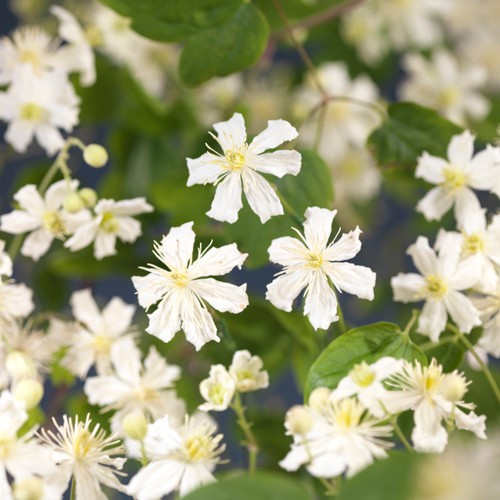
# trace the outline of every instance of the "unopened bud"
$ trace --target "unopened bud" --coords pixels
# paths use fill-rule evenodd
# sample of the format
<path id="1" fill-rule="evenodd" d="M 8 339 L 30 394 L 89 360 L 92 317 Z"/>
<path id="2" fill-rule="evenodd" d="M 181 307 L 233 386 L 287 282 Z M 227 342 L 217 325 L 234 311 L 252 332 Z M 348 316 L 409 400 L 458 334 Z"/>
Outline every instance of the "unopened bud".
<path id="1" fill-rule="evenodd" d="M 322 387 L 317 388 L 310 394 L 308 404 L 312 409 L 319 411 L 324 407 L 329 398 L 331 392 L 328 388 Z"/>
<path id="2" fill-rule="evenodd" d="M 78 194 L 81 199 L 86 207 L 88 208 L 92 208 L 96 205 L 97 201 L 97 194 L 93 189 L 89 188 L 82 188 L 82 189 L 78 191 Z"/>
<path id="3" fill-rule="evenodd" d="M 24 401 L 27 411 L 37 406 L 41 400 L 44 392 L 42 384 L 38 380 L 34 379 L 24 379 L 16 384 L 14 391 L 14 397 L 19 401 Z"/>
<path id="4" fill-rule="evenodd" d="M 440 391 L 444 398 L 453 403 L 462 400 L 464 396 L 467 391 L 467 382 L 464 376 L 457 372 L 453 372 L 446 375 L 442 382 L 440 386 Z"/>
<path id="5" fill-rule="evenodd" d="M 310 414 L 305 407 L 300 405 L 296 405 L 289 410 L 286 415 L 286 421 L 290 430 L 293 434 L 304 435 L 311 429 L 312 425 L 312 418 Z"/>
<path id="6" fill-rule="evenodd" d="M 36 370 L 30 358 L 24 353 L 20 351 L 13 351 L 8 354 L 6 359 L 5 364 L 6 369 L 11 376 L 15 379 L 20 380 L 26 378 L 33 378 L 36 374 Z"/>
<path id="7" fill-rule="evenodd" d="M 12 489 L 13 499 L 16 500 L 38 500 L 42 498 L 45 498 L 43 481 L 39 478 L 35 477 L 27 477 L 23 479 L 15 482 Z"/>
<path id="8" fill-rule="evenodd" d="M 86 163 L 90 166 L 96 168 L 101 168 L 107 163 L 108 159 L 108 154 L 106 150 L 103 146 L 96 144 L 91 144 L 86 146 L 83 152 L 83 157 Z"/>
<path id="9" fill-rule="evenodd" d="M 129 438 L 134 439 L 141 441 L 144 439 L 147 433 L 147 426 L 148 424 L 146 419 L 142 412 L 138 411 L 134 411 L 126 416 L 123 421 L 123 428 L 124 432 Z"/>
<path id="10" fill-rule="evenodd" d="M 74 192 L 68 192 L 65 196 L 63 202 L 63 209 L 70 213 L 76 213 L 83 209 L 85 206 L 84 202 L 78 193 Z"/>

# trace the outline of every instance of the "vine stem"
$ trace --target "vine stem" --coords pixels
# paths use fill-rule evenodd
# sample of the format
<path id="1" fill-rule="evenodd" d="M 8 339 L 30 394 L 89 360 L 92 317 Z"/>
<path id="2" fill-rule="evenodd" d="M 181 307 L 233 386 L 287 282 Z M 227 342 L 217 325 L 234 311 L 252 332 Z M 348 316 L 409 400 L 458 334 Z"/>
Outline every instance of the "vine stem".
<path id="1" fill-rule="evenodd" d="M 411 453 L 415 453 L 415 451 L 411 446 L 409 442 L 397 423 L 397 417 L 391 419 L 396 434 L 406 449 Z"/>
<path id="2" fill-rule="evenodd" d="M 346 326 L 344 317 L 342 309 L 340 305 L 340 303 L 338 303 L 337 306 L 337 314 L 339 318 L 338 322 L 339 326 L 340 333 L 341 335 L 345 333 L 346 333 Z"/>
<path id="3" fill-rule="evenodd" d="M 259 450 L 257 442 L 251 429 L 252 423 L 247 420 L 245 413 L 245 408 L 242 403 L 240 393 L 236 392 L 231 408 L 233 409 L 237 417 L 237 422 L 243 432 L 246 440 L 242 442 L 248 450 L 249 454 L 249 473 L 252 474 L 256 471 L 257 456 Z"/>
<path id="4" fill-rule="evenodd" d="M 75 500 L 76 494 L 76 481 L 74 475 L 73 476 L 71 481 L 70 500 Z"/>
<path id="5" fill-rule="evenodd" d="M 419 315 L 419 311 L 415 309 L 412 311 L 412 315 L 406 326 L 402 333 L 404 336 L 409 337 L 411 330 L 417 319 Z"/>

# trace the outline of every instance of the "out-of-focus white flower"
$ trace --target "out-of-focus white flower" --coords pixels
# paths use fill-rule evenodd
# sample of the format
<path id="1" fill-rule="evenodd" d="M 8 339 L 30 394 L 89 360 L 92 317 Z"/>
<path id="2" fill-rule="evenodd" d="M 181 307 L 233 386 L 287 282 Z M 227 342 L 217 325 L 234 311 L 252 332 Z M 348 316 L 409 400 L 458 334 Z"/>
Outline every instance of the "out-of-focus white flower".
<path id="1" fill-rule="evenodd" d="M 217 364 L 219 365 L 212 365 L 210 369 L 209 378 L 203 380 L 200 384 L 200 392 L 206 403 L 199 406 L 199 409 L 203 411 L 223 411 L 227 409 L 231 403 L 236 389 L 236 384 L 235 379 L 231 376 L 223 365 Z"/>
<path id="2" fill-rule="evenodd" d="M 416 102 L 425 106 L 434 108 L 447 118 L 462 125 L 466 124 L 468 119 L 479 120 L 483 119 L 491 109 L 488 101 L 479 91 L 487 81 L 487 74 L 484 68 L 472 64 L 462 65 L 450 52 L 440 49 L 432 54 L 430 61 L 419 54 L 408 54 L 405 58 L 403 64 L 409 75 L 408 79 L 404 82 L 400 90 L 400 95 L 402 99 Z"/>
<path id="3" fill-rule="evenodd" d="M 317 76 L 327 94 L 333 99 L 324 106 L 324 116 L 321 110 L 316 112 L 314 116 L 305 123 L 301 129 L 301 142 L 310 147 L 314 146 L 317 141 L 318 121 L 323 121 L 318 144 L 318 152 L 330 163 L 334 163 L 352 147 L 360 149 L 364 147 L 369 134 L 380 122 L 379 114 L 363 105 L 348 100 L 360 101 L 370 104 L 374 104 L 378 98 L 378 90 L 374 83 L 366 75 L 361 75 L 351 80 L 345 63 L 325 63 L 318 69 Z M 296 113 L 307 116 L 312 110 L 320 104 L 324 97 L 319 91 L 312 77 L 308 77 L 307 81 L 296 97 Z M 341 98 L 336 101 L 335 97 Z"/>
<path id="4" fill-rule="evenodd" d="M 155 209 L 143 198 L 135 198 L 128 200 L 115 201 L 110 199 L 103 199 L 98 202 L 94 209 L 96 216 L 91 220 L 79 226 L 75 231 L 72 237 L 65 242 L 65 246 L 73 251 L 79 250 L 94 242 L 94 256 L 99 259 L 116 254 L 116 238 L 127 243 L 133 243 L 142 234 L 140 222 L 131 217 L 141 214 L 151 212 Z"/>
<path id="5" fill-rule="evenodd" d="M 332 322 L 338 320 L 337 311 L 337 299 L 333 287 L 340 291 L 345 291 L 365 299 L 372 300 L 376 276 L 372 270 L 366 267 L 343 262 L 354 257 L 362 247 L 358 236 L 362 231 L 358 228 L 341 236 L 340 240 L 329 243 L 332 227 L 332 223 L 337 211 L 313 207 L 305 211 L 304 235 L 297 231 L 300 238 L 282 237 L 273 240 L 268 250 L 271 262 L 283 265 L 284 269 L 272 283 L 267 286 L 266 298 L 275 306 L 286 311 L 291 311 L 293 302 L 300 292 L 305 289 L 304 313 L 309 319 L 314 328 L 327 329 Z"/>
<path id="6" fill-rule="evenodd" d="M 14 196 L 14 200 L 18 202 L 20 208 L 0 217 L 0 230 L 14 234 L 30 233 L 25 239 L 21 248 L 21 254 L 31 257 L 33 260 L 37 260 L 47 252 L 54 238 L 61 239 L 72 233 L 83 224 L 89 220 L 90 216 L 86 209 L 73 214 L 68 213 L 61 208 L 65 197 L 68 192 L 75 191 L 79 182 L 75 180 L 69 182 L 62 180 L 51 185 L 42 198 L 35 185 L 29 184 L 21 188 Z"/>
<path id="7" fill-rule="evenodd" d="M 8 84 L 13 81 L 14 75 L 19 66 L 26 64 L 31 66 L 33 73 L 39 76 L 46 70 L 57 67 L 58 48 L 59 42 L 51 37 L 39 27 L 21 27 L 14 32 L 11 38 L 7 37 L 0 38 L 0 85 Z"/>
<path id="8" fill-rule="evenodd" d="M 269 376 L 266 370 L 263 370 L 263 364 L 262 359 L 258 356 L 252 356 L 250 352 L 246 350 L 241 350 L 234 353 L 231 365 L 229 369 L 230 374 L 236 382 L 236 389 L 240 392 L 247 392 L 265 388 L 269 386 Z"/>
<path id="9" fill-rule="evenodd" d="M 10 280 L 6 281 L 0 280 L 0 321 L 9 321 L 13 319 L 23 318 L 29 315 L 34 310 L 34 304 L 32 298 L 33 294 L 32 290 L 23 284 L 18 284 Z"/>
<path id="10" fill-rule="evenodd" d="M 178 430 L 172 427 L 167 416 L 148 426 L 148 433 L 144 441 L 146 453 L 150 463 L 141 469 L 132 479 L 127 489 L 127 493 L 140 500 L 154 500 L 173 491 L 178 491 L 181 498 L 202 485 L 215 481 L 212 472 L 219 461 L 219 457 L 225 449 L 225 445 L 221 444 L 222 434 L 214 435 L 217 429 L 214 425 L 204 421 L 200 423 L 195 419 L 186 417 L 185 423 L 182 429 Z"/>
<path id="11" fill-rule="evenodd" d="M 40 500 L 62 500 L 66 485 L 61 484 L 55 470 L 53 473 L 46 475 L 24 475 L 19 479 L 14 481 L 12 485 L 12 490 L 13 500 L 29 500 L 33 499 Z"/>
<path id="12" fill-rule="evenodd" d="M 448 313 L 461 331 L 468 334 L 474 326 L 480 325 L 479 313 L 469 299 L 461 292 L 474 286 L 480 277 L 480 262 L 475 256 L 459 261 L 461 248 L 450 240 L 442 243 L 440 251 L 437 256 L 435 252 L 429 245 L 428 239 L 424 237 L 419 237 L 416 242 L 408 248 L 407 252 L 412 258 L 415 266 L 421 274 L 411 273 L 406 274 L 400 273 L 391 279 L 391 285 L 393 289 L 394 300 L 405 303 L 425 300 L 425 304 L 419 317 L 418 332 L 429 337 L 435 343 L 446 326 Z"/>
<path id="13" fill-rule="evenodd" d="M 230 120 L 214 124 L 214 128 L 218 134 L 215 138 L 221 147 L 222 153 L 212 150 L 195 159 L 188 158 L 187 163 L 189 171 L 188 186 L 208 183 L 217 185 L 215 196 L 207 215 L 217 220 L 233 223 L 238 219 L 238 213 L 242 206 L 241 194 L 243 190 L 251 208 L 259 217 L 263 224 L 273 216 L 283 214 L 283 208 L 278 196 L 274 190 L 261 174 L 270 174 L 280 178 L 287 174 L 297 175 L 301 167 L 301 154 L 294 150 L 283 150 L 265 153 L 267 150 L 275 148 L 285 142 L 296 138 L 298 134 L 295 128 L 285 120 L 272 120 L 268 122 L 268 127 L 248 144 L 244 120 L 241 114 L 235 113 Z"/>
<path id="14" fill-rule="evenodd" d="M 387 392 L 382 382 L 402 367 L 402 360 L 396 359 L 389 357 L 384 357 L 369 365 L 364 361 L 354 366 L 345 378 L 341 380 L 335 390 L 331 393 L 331 397 L 335 399 L 342 399 L 346 397 L 356 396 L 363 406 L 369 410 L 372 415 L 380 418 L 384 417 L 386 413 L 383 407 L 383 402 Z"/>
<path id="15" fill-rule="evenodd" d="M 107 436 L 105 431 L 97 424 L 91 429 L 92 421 L 89 413 L 84 422 L 78 420 L 78 415 L 74 420 L 63 414 L 63 422 L 60 426 L 54 418 L 53 422 L 57 433 L 43 429 L 40 432 L 40 437 L 47 446 L 53 450 L 52 459 L 57 466 L 60 479 L 67 485 L 72 477 L 76 484 L 76 500 L 86 500 L 90 499 L 103 500 L 107 498 L 101 489 L 100 483 L 118 491 L 126 491 L 116 476 L 122 476 L 126 475 L 120 471 L 126 459 L 115 455 L 124 455 L 125 449 L 120 443 L 118 436 L 114 434 Z M 41 460 L 37 457 L 38 463 Z"/>
<path id="16" fill-rule="evenodd" d="M 5 241 L 0 240 L 0 277 L 3 276 L 11 277 L 13 268 L 12 261 L 9 255 L 4 251 L 5 247 Z"/>
<path id="17" fill-rule="evenodd" d="M 71 131 L 78 122 L 79 100 L 64 73 L 52 71 L 36 75 L 31 65 L 24 64 L 14 69 L 11 86 L 4 92 L 0 92 L 0 119 L 9 122 L 5 136 L 5 140 L 18 152 L 24 153 L 34 137 L 50 156 L 54 155 L 64 144 L 63 137 L 58 129 L 61 128 L 67 132 Z"/>
<path id="18" fill-rule="evenodd" d="M 500 282 L 496 289 L 479 296 L 472 297 L 472 302 L 478 310 L 484 327 L 483 333 L 478 342 L 478 346 L 485 350 L 492 355 L 498 358 L 500 357 Z"/>
<path id="19" fill-rule="evenodd" d="M 0 396 L 0 498 L 8 500 L 13 498 L 7 475 L 8 474 L 13 477 L 15 481 L 21 480 L 31 475 L 38 474 L 46 474 L 52 471 L 52 464 L 50 458 L 50 451 L 33 440 L 33 432 L 29 431 L 19 438 L 17 433 L 28 417 L 23 404 L 15 399 L 9 391 L 3 391 Z"/>
<path id="20" fill-rule="evenodd" d="M 470 216 L 478 213 L 481 209 L 480 203 L 472 189 L 491 191 L 500 197 L 500 149 L 489 146 L 474 156 L 474 137 L 468 130 L 460 134 L 453 137 L 448 145 L 447 160 L 424 153 L 419 159 L 415 174 L 417 178 L 422 178 L 428 182 L 437 185 L 422 198 L 417 205 L 416 210 L 423 213 L 427 220 L 438 220 L 453 206 L 458 227 L 462 228 Z"/>
<path id="21" fill-rule="evenodd" d="M 287 435 L 293 434 L 294 440 L 291 450 L 280 463 L 281 467 L 288 471 L 295 471 L 302 465 L 306 465 L 308 472 L 316 477 L 327 478 L 335 477 L 346 473 L 347 477 L 351 477 L 372 463 L 375 458 L 383 458 L 387 456 L 385 449 L 391 447 L 392 443 L 382 439 L 390 436 L 392 432 L 392 427 L 388 425 L 380 425 L 379 421 L 373 418 L 360 403 L 353 398 L 347 398 L 340 400 L 331 397 L 325 401 L 322 407 L 308 408 L 313 422 L 307 432 L 294 435 L 287 419 Z"/>
<path id="22" fill-rule="evenodd" d="M 63 46 L 58 52 L 57 57 L 58 67 L 64 68 L 68 72 L 76 71 L 81 73 L 81 84 L 85 86 L 90 86 L 94 84 L 96 79 L 95 64 L 95 59 L 92 47 L 84 31 L 77 20 L 69 11 L 58 5 L 52 5 L 50 11 L 59 21 L 59 34 L 62 39 L 68 42 L 68 45 Z"/>
<path id="23" fill-rule="evenodd" d="M 422 366 L 417 359 L 413 365 L 405 360 L 402 370 L 391 377 L 389 382 L 393 389 L 385 401 L 389 412 L 397 413 L 410 409 L 414 410 L 414 418 L 415 426 L 412 433 L 412 439 L 415 449 L 420 452 L 441 453 L 446 447 L 448 440 L 448 433 L 441 423 L 443 419 L 447 421 L 451 421 L 460 429 L 469 430 L 482 439 L 486 439 L 485 430 L 485 416 L 478 416 L 472 411 L 465 413 L 461 408 L 472 410 L 475 406 L 469 403 L 465 403 L 460 399 L 456 399 L 456 395 L 462 392 L 462 396 L 466 393 L 467 382 L 463 376 L 457 372 L 443 374 L 442 368 L 434 358 L 428 367 Z M 462 391 L 450 390 L 450 377 L 455 382 L 459 382 Z"/>
<path id="24" fill-rule="evenodd" d="M 73 315 L 78 322 L 70 329 L 66 329 L 65 345 L 69 347 L 62 363 L 65 367 L 80 378 L 85 378 L 89 370 L 94 364 L 98 375 L 107 375 L 111 373 L 111 352 L 115 346 L 124 343 L 128 346 L 135 333 L 135 329 L 132 325 L 132 319 L 136 308 L 132 305 L 127 304 L 116 296 L 105 306 L 101 312 L 92 296 L 90 289 L 75 291 L 70 299 Z"/>
<path id="25" fill-rule="evenodd" d="M 235 267 L 240 268 L 248 255 L 238 252 L 236 243 L 217 248 L 207 248 L 202 252 L 200 247 L 197 259 L 193 261 L 193 251 L 195 234 L 192 229 L 193 223 L 189 222 L 179 227 L 173 227 L 160 243 L 155 242 L 154 255 L 165 265 L 167 269 L 151 264 L 144 268 L 149 274 L 142 277 L 136 276 L 131 279 L 137 291 L 139 304 L 146 309 L 159 302 L 156 311 L 149 315 L 149 325 L 146 331 L 166 342 L 170 341 L 178 330 L 183 329 L 187 338 L 198 350 L 207 342 L 211 340 L 220 341 L 215 324 L 206 306 L 206 302 L 215 309 L 222 312 L 240 313 L 248 304 L 248 297 L 246 293 L 246 284 L 237 286 L 206 277 L 228 274 Z"/>
<path id="26" fill-rule="evenodd" d="M 110 354 L 115 374 L 87 378 L 85 383 L 84 390 L 91 404 L 106 405 L 104 411 L 117 410 L 111 418 L 113 430 L 123 436 L 122 422 L 124 418 L 133 412 L 140 411 L 150 420 L 155 420 L 167 414 L 173 421 L 182 419 L 185 413 L 185 407 L 183 401 L 178 399 L 172 387 L 174 383 L 180 376 L 180 367 L 173 365 L 169 365 L 154 347 L 150 348 L 148 355 L 142 365 L 139 351 L 132 342 L 129 340 L 116 345 Z"/>

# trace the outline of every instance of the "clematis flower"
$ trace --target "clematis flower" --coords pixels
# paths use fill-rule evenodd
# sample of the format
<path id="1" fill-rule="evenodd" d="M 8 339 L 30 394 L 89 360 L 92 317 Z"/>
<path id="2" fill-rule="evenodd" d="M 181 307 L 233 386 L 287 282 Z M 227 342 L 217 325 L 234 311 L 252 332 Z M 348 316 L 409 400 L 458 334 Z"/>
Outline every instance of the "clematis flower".
<path id="1" fill-rule="evenodd" d="M 94 242 L 94 256 L 99 260 L 107 256 L 116 255 L 116 239 L 132 244 L 142 234 L 140 223 L 131 216 L 152 212 L 154 208 L 141 197 L 128 200 L 115 201 L 110 199 L 101 199 L 94 208 L 96 216 L 91 220 L 77 228 L 72 237 L 65 242 L 65 246 L 72 251 L 77 251 Z"/>
<path id="2" fill-rule="evenodd" d="M 5 241 L 0 240 L 0 277 L 5 276 L 10 277 L 12 274 L 13 266 L 12 261 L 9 255 L 4 251 L 5 247 Z"/>
<path id="3" fill-rule="evenodd" d="M 362 246 L 358 235 L 362 232 L 359 228 L 347 234 L 343 234 L 339 240 L 329 243 L 332 223 L 337 211 L 313 207 L 305 211 L 304 236 L 298 232 L 300 239 L 289 237 L 283 237 L 273 240 L 268 250 L 271 262 L 285 266 L 283 270 L 273 282 L 267 286 L 266 298 L 279 309 L 291 311 L 293 302 L 300 292 L 305 288 L 305 300 L 304 311 L 314 328 L 327 329 L 331 323 L 338 320 L 336 295 L 330 283 L 339 291 L 345 291 L 365 299 L 372 300 L 376 276 L 369 268 L 344 262 L 357 254 Z"/>
<path id="4" fill-rule="evenodd" d="M 479 312 L 484 328 L 483 333 L 477 344 L 479 348 L 483 349 L 495 357 L 500 358 L 500 279 L 497 286 L 497 288 L 479 296 L 473 296 L 471 300 Z"/>
<path id="5" fill-rule="evenodd" d="M 0 318 L 3 322 L 26 317 L 34 310 L 34 304 L 32 298 L 33 294 L 32 290 L 25 285 L 20 283 L 16 283 L 12 280 L 4 281 L 0 279 L 0 303 L 1 305 Z"/>
<path id="6" fill-rule="evenodd" d="M 198 407 L 202 411 L 223 411 L 227 409 L 231 403 L 236 389 L 236 382 L 223 365 L 218 364 L 211 366 L 209 376 L 200 383 L 200 393 L 206 402 Z"/>
<path id="7" fill-rule="evenodd" d="M 475 256 L 459 261 L 460 247 L 451 241 L 442 244 L 440 252 L 437 256 L 425 237 L 419 237 L 416 242 L 408 248 L 407 252 L 412 258 L 417 270 L 422 274 L 412 273 L 406 274 L 400 273 L 391 279 L 394 296 L 394 300 L 406 303 L 425 300 L 425 304 L 419 317 L 418 332 L 429 337 L 434 342 L 438 341 L 440 334 L 445 330 L 448 313 L 462 332 L 469 333 L 474 326 L 480 325 L 479 313 L 470 300 L 461 292 L 474 286 L 480 277 L 480 262 Z"/>
<path id="8" fill-rule="evenodd" d="M 222 154 L 212 150 L 195 159 L 187 159 L 189 174 L 187 185 L 204 184 L 208 183 L 217 185 L 215 196 L 207 215 L 217 220 L 233 223 L 238 219 L 238 213 L 242 206 L 241 193 L 243 189 L 250 207 L 259 217 L 263 224 L 273 216 L 283 214 L 283 208 L 277 194 L 261 174 L 270 174 L 280 178 L 287 174 L 297 175 L 301 167 L 301 156 L 297 151 L 284 150 L 265 153 L 266 150 L 275 148 L 284 142 L 295 139 L 298 134 L 295 128 L 285 120 L 273 120 L 268 122 L 268 127 L 248 144 L 244 120 L 241 114 L 235 113 L 230 120 L 214 124 L 214 128 L 218 134 L 215 138 L 221 147 Z"/>
<path id="9" fill-rule="evenodd" d="M 231 365 L 229 369 L 230 374 L 236 382 L 236 389 L 240 392 L 249 392 L 268 387 L 269 383 L 269 376 L 267 370 L 262 370 L 263 366 L 263 360 L 258 356 L 252 356 L 248 350 L 239 350 L 234 353 Z"/>
<path id="10" fill-rule="evenodd" d="M 418 203 L 416 209 L 424 215 L 427 220 L 439 220 L 453 205 L 457 225 L 462 229 L 471 213 L 476 213 L 481 210 L 480 203 L 472 189 L 491 191 L 500 197 L 500 149 L 489 146 L 474 156 L 474 137 L 468 130 L 461 134 L 454 136 L 448 145 L 447 160 L 424 153 L 419 159 L 415 174 L 417 178 L 421 178 L 437 186 L 427 193 Z"/>
<path id="11" fill-rule="evenodd" d="M 187 338 L 198 350 L 207 342 L 211 340 L 219 341 L 215 324 L 207 308 L 206 302 L 216 310 L 223 312 L 239 313 L 249 304 L 245 285 L 237 286 L 207 277 L 227 274 L 235 267 L 240 268 L 248 255 L 239 252 L 235 243 L 218 248 L 212 247 L 198 252 L 198 258 L 193 261 L 193 251 L 195 234 L 192 229 L 193 221 L 178 227 L 173 227 L 160 243 L 155 242 L 154 255 L 165 265 L 166 269 L 151 264 L 144 268 L 149 274 L 142 277 L 136 276 L 132 278 L 138 296 L 139 304 L 146 309 L 159 302 L 156 311 L 149 315 L 149 325 L 146 331 L 166 342 L 170 341 L 178 330 L 183 329 Z"/>

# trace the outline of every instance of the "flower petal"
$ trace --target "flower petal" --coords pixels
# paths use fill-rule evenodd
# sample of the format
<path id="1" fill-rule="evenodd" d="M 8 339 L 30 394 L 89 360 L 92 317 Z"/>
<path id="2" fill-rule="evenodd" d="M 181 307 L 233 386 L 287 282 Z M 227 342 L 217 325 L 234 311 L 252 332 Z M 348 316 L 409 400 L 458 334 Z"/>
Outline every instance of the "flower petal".
<path id="1" fill-rule="evenodd" d="M 422 178 L 428 182 L 434 184 L 441 184 L 444 180 L 444 176 L 443 172 L 445 168 L 449 166 L 449 163 L 445 160 L 441 158 L 430 155 L 425 151 L 418 160 L 418 163 L 415 172 L 415 177 Z"/>
<path id="2" fill-rule="evenodd" d="M 242 208 L 241 191 L 241 178 L 240 174 L 234 173 L 229 173 L 217 186 L 215 196 L 212 202 L 210 210 L 206 214 L 216 220 L 234 223 L 238 218 L 238 211 Z"/>
<path id="3" fill-rule="evenodd" d="M 51 245 L 54 238 L 51 233 L 47 232 L 45 229 L 41 228 L 34 231 L 27 236 L 21 248 L 21 254 L 30 257 L 35 261 L 39 260 L 39 258 L 47 252 Z"/>
<path id="4" fill-rule="evenodd" d="M 12 234 L 21 234 L 27 232 L 33 231 L 41 226 L 41 222 L 40 218 L 27 212 L 19 210 L 15 210 L 0 217 L 0 229 L 5 232 Z"/>
<path id="5" fill-rule="evenodd" d="M 336 288 L 346 292 L 357 296 L 362 299 L 373 300 L 374 296 L 374 289 L 376 278 L 376 274 L 370 268 L 363 266 L 355 265 L 351 263 L 341 262 L 329 264 L 325 268 L 326 272 Z"/>
<path id="6" fill-rule="evenodd" d="M 192 186 L 196 184 L 208 184 L 206 183 L 214 184 L 219 177 L 227 171 L 220 166 L 218 162 L 219 158 L 211 153 L 204 153 L 203 155 L 195 159 L 187 158 L 187 164 L 189 172 L 189 176 L 187 182 L 187 186 Z"/>
<path id="7" fill-rule="evenodd" d="M 481 210 L 481 206 L 479 201 L 477 197 L 473 191 L 467 188 L 462 188 L 458 193 L 456 197 L 455 207 L 454 208 L 455 218 L 457 222 L 457 226 L 461 228 L 466 224 L 470 214 L 474 214 Z"/>
<path id="8" fill-rule="evenodd" d="M 266 299 L 270 301 L 274 306 L 285 311 L 290 312 L 292 309 L 292 303 L 299 294 L 308 284 L 310 272 L 304 269 L 297 269 L 286 273 L 277 277 L 267 286 Z"/>
<path id="9" fill-rule="evenodd" d="M 447 309 L 451 317 L 458 327 L 461 332 L 468 333 L 471 331 L 474 326 L 479 326 L 481 323 L 478 310 L 474 306 L 470 300 L 461 293 L 453 290 L 448 292 L 444 300 Z"/>
<path id="10" fill-rule="evenodd" d="M 454 197 L 441 187 L 439 186 L 432 189 L 417 203 L 416 210 L 424 215 L 427 220 L 440 220 L 445 213 L 452 207 L 454 201 Z"/>
<path id="11" fill-rule="evenodd" d="M 188 302 L 183 302 L 181 311 L 182 327 L 185 333 L 187 340 L 194 345 L 197 351 L 206 343 L 213 340 L 219 343 L 220 339 L 217 335 L 217 330 L 212 317 L 205 307 L 203 307 L 195 297 Z"/>
<path id="12" fill-rule="evenodd" d="M 248 297 L 246 293 L 246 284 L 238 286 L 228 283 L 218 281 L 212 278 L 193 280 L 190 285 L 191 289 L 204 300 L 217 310 L 221 312 L 230 312 L 235 314 L 240 312 L 248 306 Z"/>
<path id="13" fill-rule="evenodd" d="M 449 159 L 452 165 L 457 167 L 463 170 L 472 159 L 474 148 L 474 136 L 467 130 L 461 134 L 453 136 L 448 146 L 447 153 Z"/>
<path id="14" fill-rule="evenodd" d="M 189 267 L 189 273 L 192 278 L 207 276 L 223 275 L 229 273 L 236 267 L 240 269 L 248 255 L 243 253 L 239 252 L 236 244 L 232 243 L 221 247 L 213 247 L 204 253 Z"/>
<path id="15" fill-rule="evenodd" d="M 318 271 L 313 273 L 311 278 L 305 295 L 304 314 L 307 315 L 313 327 L 317 330 L 318 328 L 327 329 L 331 323 L 338 320 L 337 311 L 337 299 L 334 291 L 330 286 L 326 277 L 323 273 Z"/>
<path id="16" fill-rule="evenodd" d="M 170 269 L 186 269 L 192 257 L 195 238 L 195 234 L 192 228 L 194 222 L 188 222 L 178 227 L 174 227 L 170 229 L 169 233 L 162 238 L 161 243 L 157 249 L 161 259 Z"/>
<path id="17" fill-rule="evenodd" d="M 305 258 L 308 251 L 300 239 L 289 237 L 281 237 L 273 240 L 268 250 L 270 261 L 285 266 L 301 265 L 305 262 Z"/>
<path id="18" fill-rule="evenodd" d="M 157 308 L 152 314 L 148 315 L 149 320 L 149 324 L 146 330 L 149 333 L 159 338 L 165 342 L 169 342 L 181 328 L 181 312 L 183 297 L 175 291 L 172 291 L 162 299 Z"/>
<path id="19" fill-rule="evenodd" d="M 391 279 L 391 286 L 393 290 L 393 295 L 394 301 L 406 303 L 411 302 L 416 302 L 422 300 L 421 292 L 425 285 L 425 280 L 421 275 L 414 273 L 400 273 Z"/>
<path id="20" fill-rule="evenodd" d="M 251 158 L 249 166 L 259 172 L 273 175 L 281 179 L 285 174 L 297 175 L 301 168 L 301 154 L 294 150 L 281 150 L 270 153 L 261 154 Z"/>
<path id="21" fill-rule="evenodd" d="M 274 190 L 264 178 L 259 174 L 247 168 L 243 176 L 243 188 L 249 204 L 251 208 L 259 217 L 263 224 L 272 217 L 278 215 L 284 214 L 283 208 L 278 196 Z"/>
<path id="22" fill-rule="evenodd" d="M 279 119 L 281 120 L 270 120 L 266 129 L 254 138 L 249 147 L 250 152 L 257 155 L 269 149 L 275 148 L 284 142 L 293 140 L 298 136 L 298 132 L 289 122 Z"/>
<path id="23" fill-rule="evenodd" d="M 304 223 L 304 235 L 310 249 L 315 252 L 322 252 L 326 247 L 332 231 L 332 222 L 338 210 L 330 210 L 317 207 L 309 207 L 305 213 L 306 220 Z"/>
<path id="24" fill-rule="evenodd" d="M 358 235 L 362 232 L 357 226 L 355 230 L 348 233 L 344 233 L 339 240 L 328 247 L 324 254 L 325 258 L 330 261 L 344 261 L 353 258 L 361 250 L 361 243 Z"/>
<path id="25" fill-rule="evenodd" d="M 427 300 L 425 303 L 419 318 L 418 327 L 417 332 L 427 336 L 434 342 L 438 341 L 440 334 L 445 330 L 447 318 L 447 313 L 445 305 L 443 301 Z"/>
<path id="26" fill-rule="evenodd" d="M 438 270 L 438 261 L 434 250 L 430 247 L 428 239 L 422 236 L 419 236 L 416 242 L 409 247 L 406 253 L 411 256 L 415 266 L 423 276 L 436 273 Z"/>
<path id="27" fill-rule="evenodd" d="M 218 135 L 218 140 L 224 151 L 237 149 L 245 143 L 247 138 L 245 124 L 243 116 L 239 113 L 234 113 L 232 117 L 227 121 L 214 124 L 213 127 L 216 131 Z"/>

